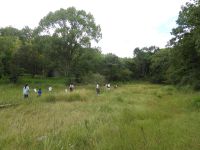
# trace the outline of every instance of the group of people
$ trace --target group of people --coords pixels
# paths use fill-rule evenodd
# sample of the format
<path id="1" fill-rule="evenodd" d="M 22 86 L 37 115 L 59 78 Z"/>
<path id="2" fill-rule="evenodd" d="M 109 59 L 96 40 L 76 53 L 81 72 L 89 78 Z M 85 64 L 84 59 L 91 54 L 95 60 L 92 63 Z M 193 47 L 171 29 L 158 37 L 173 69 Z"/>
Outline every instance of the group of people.
<path id="1" fill-rule="evenodd" d="M 27 83 L 23 88 L 23 94 L 24 98 L 28 98 L 29 96 L 30 89 Z M 42 90 L 40 87 L 37 91 L 37 89 L 33 89 L 36 94 L 37 92 L 37 96 L 40 97 L 42 94 Z M 52 91 L 52 87 L 49 87 L 48 90 L 49 92 Z"/>
<path id="2" fill-rule="evenodd" d="M 27 83 L 23 88 L 23 94 L 24 98 L 28 98 L 30 90 L 30 89 Z M 34 92 L 38 94 L 37 95 L 39 98 L 42 94 L 42 90 L 40 87 L 37 91 L 37 89 L 34 89 Z M 96 85 L 96 92 L 98 96 L 100 93 L 100 86 L 98 82 Z M 74 84 L 71 83 L 69 86 L 69 90 L 70 92 L 74 91 L 75 87 Z M 105 85 L 106 89 L 109 90 L 111 89 L 111 87 L 110 83 L 106 84 Z M 48 90 L 50 93 L 52 91 L 52 87 L 49 87 Z M 117 88 L 117 85 L 114 85 L 114 88 Z M 65 91 L 67 92 L 67 88 Z"/>
<path id="3" fill-rule="evenodd" d="M 23 88 L 23 94 L 24 98 L 28 98 L 29 96 L 30 89 L 27 83 Z M 40 97 L 42 94 L 42 89 L 40 88 L 37 90 L 35 87 L 33 90 L 36 94 L 37 92 L 37 96 Z M 74 84 L 71 83 L 69 86 L 69 90 L 70 92 L 74 91 L 75 87 Z M 49 87 L 48 90 L 50 93 L 52 91 L 52 87 Z M 67 88 L 65 91 L 67 92 Z"/>
<path id="4" fill-rule="evenodd" d="M 96 92 L 98 96 L 100 93 L 100 86 L 97 82 L 96 87 Z M 111 88 L 111 84 L 109 83 L 107 84 L 105 84 L 105 88 L 108 90 L 112 89 Z M 114 84 L 114 88 L 117 88 L 119 86 L 115 85 Z"/>

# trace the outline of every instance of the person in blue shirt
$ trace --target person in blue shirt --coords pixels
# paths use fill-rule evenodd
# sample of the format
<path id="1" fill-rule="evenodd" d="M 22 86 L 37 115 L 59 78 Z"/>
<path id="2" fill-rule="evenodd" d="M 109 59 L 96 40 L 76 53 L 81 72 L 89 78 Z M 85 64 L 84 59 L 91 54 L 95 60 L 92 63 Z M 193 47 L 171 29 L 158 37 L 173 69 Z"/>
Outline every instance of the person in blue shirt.
<path id="1" fill-rule="evenodd" d="M 41 96 L 42 92 L 41 88 L 39 88 L 38 91 L 38 96 Z"/>

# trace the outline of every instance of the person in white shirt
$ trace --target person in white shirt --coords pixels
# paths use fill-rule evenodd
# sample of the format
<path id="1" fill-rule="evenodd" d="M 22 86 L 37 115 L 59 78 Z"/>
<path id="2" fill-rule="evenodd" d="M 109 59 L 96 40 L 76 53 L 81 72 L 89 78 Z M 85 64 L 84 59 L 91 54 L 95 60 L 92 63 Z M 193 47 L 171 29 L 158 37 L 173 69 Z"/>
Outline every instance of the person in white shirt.
<path id="1" fill-rule="evenodd" d="M 50 93 L 52 91 L 52 87 L 49 87 L 48 90 Z"/>
<path id="2" fill-rule="evenodd" d="M 70 92 L 74 91 L 75 87 L 73 83 L 72 82 L 69 86 L 69 90 Z"/>
<path id="3" fill-rule="evenodd" d="M 110 82 L 107 86 L 108 89 L 110 90 L 111 87 Z"/>
<path id="4" fill-rule="evenodd" d="M 24 98 L 28 98 L 29 94 L 29 89 L 30 91 L 28 84 L 26 84 L 23 88 L 23 92 Z"/>
<path id="5" fill-rule="evenodd" d="M 96 88 L 96 92 L 98 96 L 100 93 L 100 87 L 98 83 L 97 83 Z"/>

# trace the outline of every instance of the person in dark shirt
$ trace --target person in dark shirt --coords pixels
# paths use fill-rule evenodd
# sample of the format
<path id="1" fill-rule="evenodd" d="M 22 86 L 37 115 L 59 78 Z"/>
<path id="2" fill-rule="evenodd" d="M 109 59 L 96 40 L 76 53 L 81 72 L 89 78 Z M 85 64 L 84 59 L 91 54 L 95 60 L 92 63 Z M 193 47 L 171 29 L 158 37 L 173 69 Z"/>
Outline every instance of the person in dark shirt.
<path id="1" fill-rule="evenodd" d="M 41 96 L 42 92 L 41 88 L 39 88 L 38 91 L 38 96 Z"/>

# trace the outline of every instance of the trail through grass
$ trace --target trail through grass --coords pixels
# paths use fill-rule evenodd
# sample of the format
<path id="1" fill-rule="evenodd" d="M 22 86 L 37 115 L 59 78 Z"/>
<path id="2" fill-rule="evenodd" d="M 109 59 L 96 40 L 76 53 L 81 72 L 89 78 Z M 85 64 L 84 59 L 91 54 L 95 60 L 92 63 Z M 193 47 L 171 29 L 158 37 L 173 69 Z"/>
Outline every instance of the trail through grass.
<path id="1" fill-rule="evenodd" d="M 200 109 L 199 105 L 200 93 L 198 92 L 179 90 L 171 86 L 154 85 L 146 83 L 134 83 L 119 86 L 117 89 L 112 89 L 109 91 L 101 88 L 101 93 L 98 97 L 95 92 L 95 87 L 89 86 L 80 86 L 76 88 L 75 92 L 71 93 L 64 92 L 65 86 L 60 84 L 55 84 L 51 93 L 46 90 L 47 86 L 42 86 L 43 94 L 40 98 L 32 91 L 29 98 L 25 100 L 22 96 L 22 87 L 19 85 L 0 85 L 0 91 L 1 95 L 0 100 L 0 104 L 19 103 L 19 105 L 0 109 L 0 149 L 19 150 L 25 150 L 29 149 L 34 150 L 55 150 L 59 149 L 64 150 L 124 150 L 165 150 L 200 150 Z M 30 87 L 35 88 L 34 84 Z"/>

